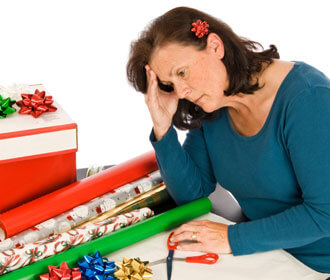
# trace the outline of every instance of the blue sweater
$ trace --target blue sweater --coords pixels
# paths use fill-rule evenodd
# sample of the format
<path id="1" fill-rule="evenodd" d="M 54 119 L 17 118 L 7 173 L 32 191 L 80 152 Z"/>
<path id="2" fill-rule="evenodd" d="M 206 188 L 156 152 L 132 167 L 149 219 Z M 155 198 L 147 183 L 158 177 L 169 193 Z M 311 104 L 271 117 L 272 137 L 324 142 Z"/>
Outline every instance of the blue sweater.
<path id="1" fill-rule="evenodd" d="M 169 192 L 179 205 L 201 197 L 206 197 L 215 190 L 216 182 L 218 182 L 235 196 L 245 214 L 251 221 L 229 226 L 228 236 L 233 255 L 242 255 L 278 249 L 284 249 L 308 266 L 318 271 L 330 273 L 330 81 L 326 76 L 314 68 L 302 62 L 295 62 L 294 66 L 280 86 L 269 114 L 263 127 L 256 135 L 249 137 L 241 136 L 232 128 L 226 108 L 222 108 L 216 119 L 204 122 L 202 128 L 189 131 L 182 147 L 179 142 L 173 125 L 160 141 L 156 141 L 152 130 L 150 140 L 155 150 L 160 170 Z"/>

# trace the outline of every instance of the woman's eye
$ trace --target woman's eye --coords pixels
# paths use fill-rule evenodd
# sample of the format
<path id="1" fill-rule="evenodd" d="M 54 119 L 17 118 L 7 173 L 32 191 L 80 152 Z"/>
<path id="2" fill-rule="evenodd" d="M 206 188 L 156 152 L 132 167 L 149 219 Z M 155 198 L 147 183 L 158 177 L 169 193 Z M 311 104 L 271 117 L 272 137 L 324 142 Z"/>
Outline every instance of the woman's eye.
<path id="1" fill-rule="evenodd" d="M 182 77 L 183 76 L 185 75 L 185 71 L 183 70 L 182 70 L 178 72 L 178 75 Z"/>

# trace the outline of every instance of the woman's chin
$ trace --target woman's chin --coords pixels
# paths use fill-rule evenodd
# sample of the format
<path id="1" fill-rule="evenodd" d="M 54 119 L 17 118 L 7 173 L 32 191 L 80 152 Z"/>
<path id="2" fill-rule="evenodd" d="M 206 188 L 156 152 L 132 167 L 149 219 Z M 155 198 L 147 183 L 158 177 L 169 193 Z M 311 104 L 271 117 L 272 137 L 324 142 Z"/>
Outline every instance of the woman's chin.
<path id="1" fill-rule="evenodd" d="M 203 110 L 203 111 L 207 113 L 211 113 L 215 111 L 217 109 L 213 106 L 201 104 L 200 106 Z"/>

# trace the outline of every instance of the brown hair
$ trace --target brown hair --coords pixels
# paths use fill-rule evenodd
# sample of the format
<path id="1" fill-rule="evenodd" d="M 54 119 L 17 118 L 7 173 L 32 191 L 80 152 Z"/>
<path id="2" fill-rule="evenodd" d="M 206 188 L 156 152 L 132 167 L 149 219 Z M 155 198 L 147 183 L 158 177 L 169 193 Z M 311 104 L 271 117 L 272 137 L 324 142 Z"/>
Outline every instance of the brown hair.
<path id="1" fill-rule="evenodd" d="M 149 63 L 150 58 L 155 48 L 162 46 L 168 43 L 178 43 L 185 46 L 193 46 L 200 50 L 205 49 L 207 44 L 207 36 L 199 38 L 191 31 L 192 23 L 198 19 L 205 20 L 209 25 L 209 33 L 214 32 L 222 39 L 225 50 L 225 54 L 222 60 L 227 70 L 229 81 L 229 86 L 225 93 L 227 96 L 239 93 L 251 94 L 255 91 L 261 88 L 257 80 L 255 83 L 251 84 L 252 75 L 263 71 L 263 63 L 271 64 L 274 58 L 279 58 L 279 54 L 276 47 L 272 45 L 266 50 L 257 42 L 236 35 L 228 25 L 218 19 L 198 10 L 186 7 L 177 7 L 167 12 L 161 16 L 153 20 L 149 26 L 142 32 L 137 40 L 132 42 L 131 47 L 129 60 L 127 64 L 127 76 L 129 81 L 138 92 L 146 93 L 147 87 L 147 80 L 144 66 Z M 200 107 L 185 99 L 180 99 L 177 110 L 173 118 L 173 124 L 180 129 L 189 129 L 201 127 L 202 121 L 215 118 L 219 112 L 206 113 Z M 161 89 L 168 92 L 173 91 L 172 87 L 161 84 L 158 79 L 158 84 Z"/>

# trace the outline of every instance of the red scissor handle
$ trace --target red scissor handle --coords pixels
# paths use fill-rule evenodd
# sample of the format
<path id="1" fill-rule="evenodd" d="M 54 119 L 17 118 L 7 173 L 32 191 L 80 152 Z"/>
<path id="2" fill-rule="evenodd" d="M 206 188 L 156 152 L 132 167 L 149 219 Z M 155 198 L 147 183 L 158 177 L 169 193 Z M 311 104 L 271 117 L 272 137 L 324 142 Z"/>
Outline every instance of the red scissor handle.
<path id="1" fill-rule="evenodd" d="M 167 242 L 167 246 L 169 250 L 176 250 L 178 243 L 178 242 L 173 243 L 171 242 L 170 241 L 171 238 L 174 233 L 175 232 L 171 232 L 171 233 L 168 238 Z"/>
<path id="2" fill-rule="evenodd" d="M 200 256 L 186 257 L 186 262 L 189 263 L 195 263 L 208 264 L 212 264 L 216 263 L 219 258 L 220 257 L 216 254 L 212 253 L 208 253 Z"/>

